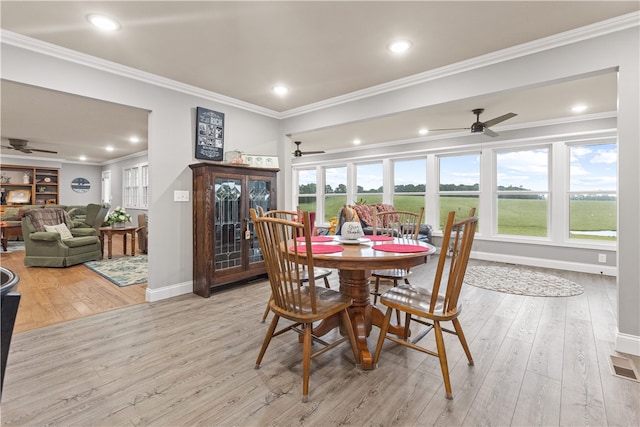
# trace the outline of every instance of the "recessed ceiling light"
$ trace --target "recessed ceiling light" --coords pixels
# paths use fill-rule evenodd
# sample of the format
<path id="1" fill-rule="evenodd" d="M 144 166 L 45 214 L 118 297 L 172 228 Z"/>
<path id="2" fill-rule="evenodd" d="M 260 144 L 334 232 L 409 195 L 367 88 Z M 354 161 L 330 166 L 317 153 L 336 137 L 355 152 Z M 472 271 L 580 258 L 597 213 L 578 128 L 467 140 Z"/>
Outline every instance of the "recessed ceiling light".
<path id="1" fill-rule="evenodd" d="M 388 49 L 392 52 L 397 53 L 402 53 L 407 51 L 412 45 L 411 41 L 407 40 L 397 40 L 393 42 L 392 42 L 388 45 Z"/>
<path id="2" fill-rule="evenodd" d="M 356 138 L 356 139 L 353 140 L 353 145 L 359 145 L 361 144 L 361 140 Z"/>
<path id="3" fill-rule="evenodd" d="M 107 31 L 115 31 L 121 28 L 120 24 L 115 20 L 109 17 L 102 15 L 96 14 L 92 14 L 87 16 L 87 20 L 93 25 L 102 30 Z"/>
<path id="4" fill-rule="evenodd" d="M 80 155 L 82 156 L 79 156 L 79 160 L 84 161 L 88 160 L 86 159 L 88 158 L 84 155 Z"/>
<path id="5" fill-rule="evenodd" d="M 136 143 L 140 142 L 140 139 L 136 136 L 131 136 L 129 139 L 130 142 L 135 144 Z"/>
<path id="6" fill-rule="evenodd" d="M 285 86 L 281 85 L 277 85 L 272 88 L 274 93 L 280 96 L 283 96 L 287 94 L 288 92 L 288 88 Z"/>
<path id="7" fill-rule="evenodd" d="M 424 135 L 428 134 L 429 130 L 426 128 L 422 128 L 419 130 L 419 134 L 422 135 Z"/>
<path id="8" fill-rule="evenodd" d="M 575 113 L 579 113 L 583 112 L 587 110 L 588 106 L 584 104 L 578 104 L 574 106 L 573 106 L 571 110 Z"/>
<path id="9" fill-rule="evenodd" d="M 114 152 L 114 147 L 109 145 L 110 146 L 107 146 L 105 147 L 106 151 L 112 152 L 113 150 Z"/>

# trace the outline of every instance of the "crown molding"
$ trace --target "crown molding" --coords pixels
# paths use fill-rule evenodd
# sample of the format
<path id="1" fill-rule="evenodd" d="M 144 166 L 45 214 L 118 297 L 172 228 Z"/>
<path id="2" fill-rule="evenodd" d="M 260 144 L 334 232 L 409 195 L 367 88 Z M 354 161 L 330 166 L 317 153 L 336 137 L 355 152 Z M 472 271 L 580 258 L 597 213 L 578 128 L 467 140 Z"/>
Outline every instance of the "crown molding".
<path id="1" fill-rule="evenodd" d="M 536 40 L 442 67 L 354 92 L 282 112 L 279 118 L 284 119 L 358 100 L 397 90 L 484 67 L 564 46 L 640 26 L 640 11 L 628 14 Z"/>
<path id="2" fill-rule="evenodd" d="M 209 100 L 215 102 L 273 118 L 280 118 L 278 112 L 223 95 L 130 67 L 82 53 L 6 30 L 2 29 L 0 33 L 0 39 L 2 44 L 13 46 L 99 70 L 124 77 L 129 78 L 160 87 Z"/>

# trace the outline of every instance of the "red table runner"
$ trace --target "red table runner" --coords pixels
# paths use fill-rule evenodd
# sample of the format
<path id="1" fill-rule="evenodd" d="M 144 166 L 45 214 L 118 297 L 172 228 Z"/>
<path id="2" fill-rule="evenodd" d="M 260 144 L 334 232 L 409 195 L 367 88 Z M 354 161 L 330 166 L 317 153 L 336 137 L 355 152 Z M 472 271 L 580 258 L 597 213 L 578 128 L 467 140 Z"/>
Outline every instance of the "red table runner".
<path id="1" fill-rule="evenodd" d="M 312 254 L 322 254 L 335 253 L 344 251 L 343 247 L 335 245 L 326 245 L 321 244 L 317 245 L 312 245 Z M 297 245 L 300 247 L 297 249 L 304 251 L 303 245 Z M 295 249 L 292 245 L 289 249 L 290 251 L 294 251 Z"/>
<path id="2" fill-rule="evenodd" d="M 372 249 L 388 252 L 406 253 L 417 252 L 427 252 L 428 248 L 419 245 L 403 244 L 383 244 L 379 245 L 374 245 Z"/>
<path id="3" fill-rule="evenodd" d="M 332 237 L 324 236 L 312 236 L 311 239 L 312 242 L 330 242 L 334 240 Z M 297 236 L 296 241 L 300 242 L 304 242 L 305 241 L 305 237 L 298 237 Z"/>
<path id="4" fill-rule="evenodd" d="M 365 237 L 372 241 L 390 241 L 394 240 L 394 238 L 390 236 L 380 235 L 370 235 Z"/>

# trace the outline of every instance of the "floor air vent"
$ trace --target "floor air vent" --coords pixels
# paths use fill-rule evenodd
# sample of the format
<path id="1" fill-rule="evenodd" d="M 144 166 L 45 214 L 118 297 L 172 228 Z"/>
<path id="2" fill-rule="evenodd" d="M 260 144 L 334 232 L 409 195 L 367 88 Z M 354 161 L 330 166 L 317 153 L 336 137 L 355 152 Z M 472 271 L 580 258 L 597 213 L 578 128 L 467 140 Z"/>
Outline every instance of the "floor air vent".
<path id="1" fill-rule="evenodd" d="M 638 373 L 632 361 L 629 359 L 622 357 L 610 355 L 610 364 L 611 370 L 613 375 L 638 382 L 640 382 Z"/>

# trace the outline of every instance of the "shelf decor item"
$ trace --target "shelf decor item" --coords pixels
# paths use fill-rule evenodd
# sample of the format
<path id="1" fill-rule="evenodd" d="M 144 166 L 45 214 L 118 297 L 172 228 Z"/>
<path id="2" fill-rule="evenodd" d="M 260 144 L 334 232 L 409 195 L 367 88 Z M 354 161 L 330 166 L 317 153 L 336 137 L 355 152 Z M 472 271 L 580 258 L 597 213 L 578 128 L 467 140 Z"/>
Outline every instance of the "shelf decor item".
<path id="1" fill-rule="evenodd" d="M 196 108 L 196 132 L 195 155 L 196 159 L 210 160 L 215 161 L 223 161 L 224 147 L 224 113 L 222 113 L 200 107 Z"/>
<path id="2" fill-rule="evenodd" d="M 127 222 L 131 222 L 131 216 L 126 212 L 124 208 L 117 206 L 113 211 L 109 213 L 106 219 L 106 223 L 114 227 L 124 227 Z"/>

